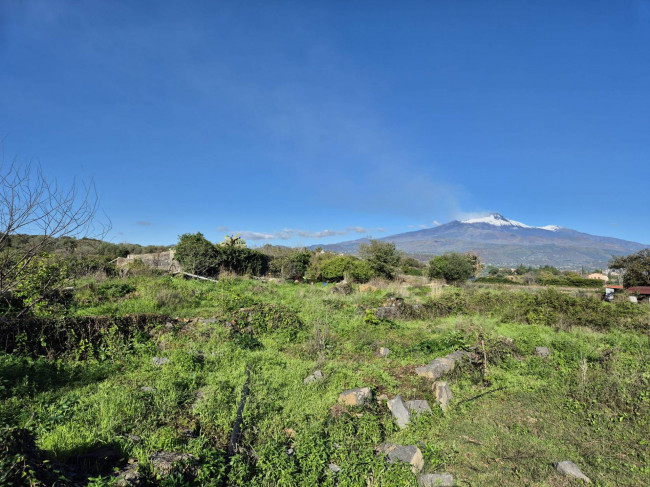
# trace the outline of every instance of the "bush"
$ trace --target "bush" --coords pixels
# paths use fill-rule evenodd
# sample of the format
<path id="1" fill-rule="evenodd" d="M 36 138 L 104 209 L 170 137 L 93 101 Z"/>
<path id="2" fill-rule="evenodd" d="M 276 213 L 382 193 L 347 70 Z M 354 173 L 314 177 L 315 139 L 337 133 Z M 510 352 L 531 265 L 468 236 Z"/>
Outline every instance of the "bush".
<path id="1" fill-rule="evenodd" d="M 443 279 L 448 283 L 458 284 L 467 280 L 475 275 L 478 265 L 478 259 L 475 255 L 450 252 L 439 256 L 435 256 L 429 263 L 429 270 L 428 274 L 431 279 Z"/>
<path id="2" fill-rule="evenodd" d="M 127 283 L 117 282 L 109 282 L 100 285 L 97 289 L 97 294 L 100 299 L 114 299 L 123 297 L 135 291 L 136 290 L 135 286 Z"/>
<path id="3" fill-rule="evenodd" d="M 348 276 L 353 280 L 357 282 L 367 282 L 372 276 L 372 270 L 367 263 L 352 256 L 339 256 L 325 262 L 321 267 L 321 274 L 323 278 L 329 282 L 337 282 L 343 280 Z"/>
<path id="4" fill-rule="evenodd" d="M 247 308 L 242 308 L 235 313 L 233 324 L 235 331 L 240 332 L 250 332 L 254 334 L 259 334 L 277 332 L 288 332 L 290 336 L 294 336 L 304 328 L 304 324 L 296 312 L 288 307 L 280 304 L 260 303 Z"/>
<path id="5" fill-rule="evenodd" d="M 385 242 L 376 240 L 372 240 L 367 244 L 361 244 L 359 247 L 359 254 L 368 264 L 376 276 L 392 279 L 394 276 L 401 259 L 401 254 L 396 248 L 395 242 Z"/>

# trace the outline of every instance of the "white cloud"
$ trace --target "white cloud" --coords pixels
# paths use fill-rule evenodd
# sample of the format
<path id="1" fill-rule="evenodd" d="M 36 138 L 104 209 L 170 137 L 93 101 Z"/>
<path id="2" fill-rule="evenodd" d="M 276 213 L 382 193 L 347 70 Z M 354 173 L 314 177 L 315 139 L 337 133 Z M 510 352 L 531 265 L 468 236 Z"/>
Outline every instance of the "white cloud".
<path id="1" fill-rule="evenodd" d="M 217 229 L 217 231 L 221 232 L 225 232 L 229 231 L 229 228 L 226 226 L 219 226 Z"/>
<path id="2" fill-rule="evenodd" d="M 350 226 L 342 230 L 327 229 L 319 231 L 303 230 L 286 228 L 282 230 L 269 233 L 246 230 L 246 231 L 237 232 L 240 236 L 246 240 L 288 240 L 295 237 L 299 237 L 312 239 L 316 239 L 346 235 L 351 232 L 355 232 L 361 234 L 367 233 L 367 228 L 359 226 Z M 384 231 L 382 228 L 377 231 Z"/>
<path id="3" fill-rule="evenodd" d="M 435 220 L 433 221 L 433 225 L 438 226 L 442 224 L 439 221 Z"/>
<path id="4" fill-rule="evenodd" d="M 418 225 L 420 227 L 418 228 L 424 229 L 428 228 L 427 225 L 422 224 Z"/>
<path id="5" fill-rule="evenodd" d="M 385 229 L 381 227 L 377 227 L 376 230 L 376 231 L 380 233 L 384 233 L 386 231 Z"/>

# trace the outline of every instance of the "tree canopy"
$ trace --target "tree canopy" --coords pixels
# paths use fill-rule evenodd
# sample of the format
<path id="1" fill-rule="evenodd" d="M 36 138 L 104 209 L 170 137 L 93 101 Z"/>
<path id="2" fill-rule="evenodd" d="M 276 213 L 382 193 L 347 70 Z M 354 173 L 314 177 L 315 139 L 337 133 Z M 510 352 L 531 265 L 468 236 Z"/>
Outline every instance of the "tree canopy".
<path id="1" fill-rule="evenodd" d="M 613 256 L 608 265 L 612 269 L 623 271 L 623 283 L 626 287 L 637 286 L 646 286 L 650 285 L 650 249 L 644 249 L 634 254 L 623 256 Z"/>

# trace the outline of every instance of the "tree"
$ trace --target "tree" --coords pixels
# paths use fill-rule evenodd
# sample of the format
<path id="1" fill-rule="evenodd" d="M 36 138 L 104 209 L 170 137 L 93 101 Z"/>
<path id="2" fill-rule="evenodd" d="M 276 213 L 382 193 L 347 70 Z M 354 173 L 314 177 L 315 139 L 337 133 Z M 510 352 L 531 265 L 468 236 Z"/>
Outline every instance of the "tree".
<path id="1" fill-rule="evenodd" d="M 379 241 L 373 239 L 367 244 L 361 244 L 359 247 L 359 253 L 361 257 L 367 261 L 370 267 L 377 276 L 384 277 L 391 280 L 394 277 L 396 270 L 400 263 L 401 256 L 401 252 L 396 249 L 395 243 Z"/>
<path id="2" fill-rule="evenodd" d="M 609 263 L 609 268 L 623 271 L 623 283 L 625 287 L 638 286 L 650 286 L 650 249 L 643 249 L 636 253 L 626 256 L 613 256 Z"/>
<path id="3" fill-rule="evenodd" d="M 433 279 L 443 279 L 448 283 L 458 284 L 465 281 L 477 274 L 480 269 L 480 263 L 477 255 L 469 254 L 464 254 L 455 252 L 451 252 L 436 256 L 429 262 L 429 277 Z"/>
<path id="4" fill-rule="evenodd" d="M 195 234 L 184 234 L 179 237 L 179 241 L 175 249 L 175 258 L 181 265 L 184 270 L 190 273 L 208 276 L 213 276 L 218 274 L 219 266 L 219 261 L 215 246 L 204 237 L 202 233 L 198 232 Z"/>
<path id="5" fill-rule="evenodd" d="M 55 180 L 48 179 L 38 166 L 34 166 L 30 163 L 20 163 L 16 158 L 10 163 L 6 162 L 3 155 L 0 165 L 0 298 L 4 307 L 22 314 L 42 304 L 59 289 L 68 284 L 71 274 L 67 272 L 58 272 L 52 268 L 52 260 L 45 253 L 56 239 L 67 237 L 81 238 L 93 236 L 102 236 L 108 231 L 109 223 L 100 223 L 96 217 L 98 209 L 98 197 L 92 180 L 79 185 L 75 182 L 66 187 L 59 186 Z M 16 297 L 25 294 L 27 288 L 38 289 L 38 295 L 31 293 L 29 299 L 22 300 L 22 309 L 16 310 Z M 49 263 L 38 265 L 41 259 L 47 259 Z M 30 238 L 22 238 L 28 233 Z M 38 282 L 30 283 L 32 279 Z"/>

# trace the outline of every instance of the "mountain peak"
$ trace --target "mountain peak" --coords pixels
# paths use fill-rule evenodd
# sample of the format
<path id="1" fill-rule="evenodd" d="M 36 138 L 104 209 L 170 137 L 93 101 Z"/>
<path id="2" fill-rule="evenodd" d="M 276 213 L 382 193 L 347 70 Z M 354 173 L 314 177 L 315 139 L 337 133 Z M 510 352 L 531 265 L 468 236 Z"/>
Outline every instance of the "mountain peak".
<path id="1" fill-rule="evenodd" d="M 491 213 L 487 216 L 477 218 L 473 218 L 461 221 L 461 223 L 468 224 L 472 224 L 483 223 L 492 225 L 497 226 L 508 226 L 524 228 L 533 228 L 529 226 L 517 221 L 507 219 L 502 215 L 498 213 Z"/>
<path id="2" fill-rule="evenodd" d="M 538 227 L 530 226 L 520 222 L 509 219 L 498 213 L 491 213 L 488 215 L 483 217 L 473 218 L 461 221 L 460 223 L 467 224 L 487 224 L 500 227 L 514 227 L 530 229 L 541 229 L 555 232 L 561 229 L 561 227 L 554 225 L 549 225 Z"/>

